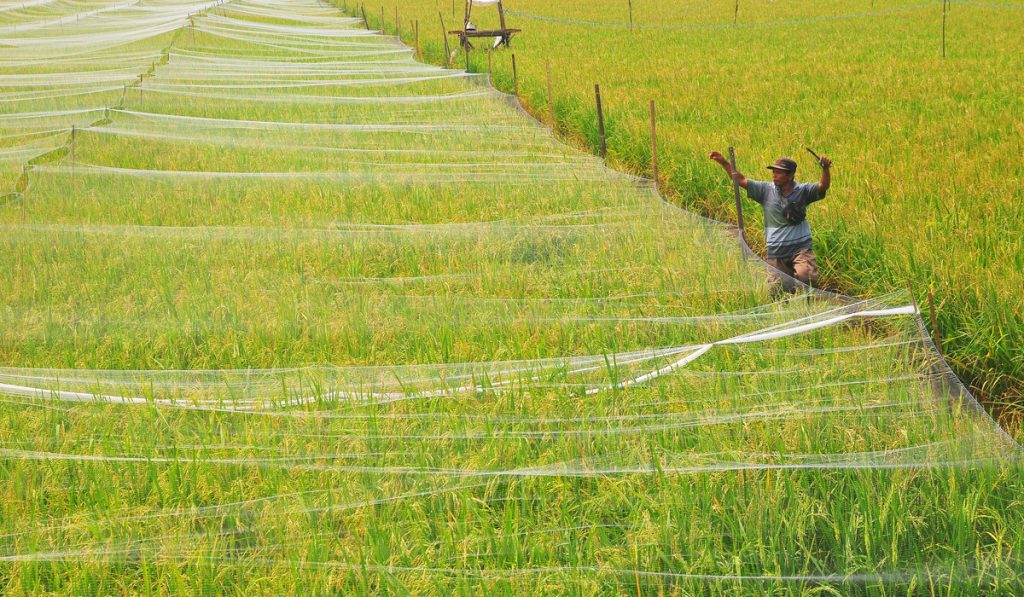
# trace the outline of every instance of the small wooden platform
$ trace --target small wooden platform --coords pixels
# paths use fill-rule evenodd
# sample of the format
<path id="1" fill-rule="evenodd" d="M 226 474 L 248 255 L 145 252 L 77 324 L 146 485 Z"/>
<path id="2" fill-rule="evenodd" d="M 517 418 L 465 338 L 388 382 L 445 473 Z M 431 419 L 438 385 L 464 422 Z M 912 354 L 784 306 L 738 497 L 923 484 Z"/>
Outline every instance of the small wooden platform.
<path id="1" fill-rule="evenodd" d="M 452 30 L 447 33 L 458 36 L 462 47 L 471 49 L 474 47 L 469 40 L 471 38 L 488 38 L 501 37 L 500 45 L 504 45 L 508 48 L 511 39 L 514 34 L 521 32 L 521 29 L 517 29 L 507 28 L 508 29 L 485 30 Z"/>

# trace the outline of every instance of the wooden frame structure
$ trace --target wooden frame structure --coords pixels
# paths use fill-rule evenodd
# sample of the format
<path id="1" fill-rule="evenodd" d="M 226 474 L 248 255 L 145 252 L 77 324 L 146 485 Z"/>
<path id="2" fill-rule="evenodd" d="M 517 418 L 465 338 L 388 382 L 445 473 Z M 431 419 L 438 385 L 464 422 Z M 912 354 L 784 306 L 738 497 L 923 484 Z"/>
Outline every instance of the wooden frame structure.
<path id="1" fill-rule="evenodd" d="M 461 30 L 457 30 L 447 31 L 451 35 L 458 35 L 460 44 L 466 50 L 472 49 L 473 45 L 470 41 L 471 38 L 500 38 L 499 42 L 495 45 L 503 45 L 509 48 L 512 36 L 522 31 L 519 29 L 511 29 L 506 26 L 505 15 L 501 0 L 497 0 L 496 4 L 498 10 L 500 22 L 500 29 L 484 30 L 468 29 L 474 0 L 466 0 L 463 27 Z"/>

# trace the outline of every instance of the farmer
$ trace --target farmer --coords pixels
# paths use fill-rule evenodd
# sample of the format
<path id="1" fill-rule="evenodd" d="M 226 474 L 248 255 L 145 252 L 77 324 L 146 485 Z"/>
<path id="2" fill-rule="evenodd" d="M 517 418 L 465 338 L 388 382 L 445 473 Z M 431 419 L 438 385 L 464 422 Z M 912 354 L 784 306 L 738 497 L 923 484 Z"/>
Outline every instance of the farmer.
<path id="1" fill-rule="evenodd" d="M 822 170 L 820 181 L 815 183 L 797 183 L 794 179 L 798 164 L 792 159 L 783 157 L 766 167 L 772 171 L 772 182 L 750 180 L 738 171 L 734 171 L 729 161 L 719 151 L 712 151 L 708 157 L 723 167 L 728 175 L 746 190 L 748 196 L 763 207 L 767 251 L 766 262 L 775 269 L 770 270 L 769 279 L 772 285 L 777 288 L 779 284 L 787 291 L 795 291 L 795 285 L 780 277 L 777 272 L 781 272 L 806 284 L 816 285 L 818 275 L 810 228 L 806 218 L 806 209 L 809 204 L 824 198 L 831 182 L 830 169 L 833 161 L 823 155 L 818 159 Z"/>

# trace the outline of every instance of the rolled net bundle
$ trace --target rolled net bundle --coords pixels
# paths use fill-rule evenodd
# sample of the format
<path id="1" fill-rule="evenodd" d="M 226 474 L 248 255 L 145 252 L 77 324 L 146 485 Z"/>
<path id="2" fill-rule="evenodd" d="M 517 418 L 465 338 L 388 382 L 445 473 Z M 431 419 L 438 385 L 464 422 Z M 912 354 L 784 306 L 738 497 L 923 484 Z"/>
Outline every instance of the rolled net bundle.
<path id="1" fill-rule="evenodd" d="M 130 46 L 117 69 L 67 54 L 51 66 L 27 59 L 17 72 L 47 80 L 58 67 L 73 73 L 71 87 L 150 59 L 140 48 L 153 42 L 161 58 L 108 103 L 36 106 L 17 87 L 4 87 L 3 105 L 25 105 L 0 117 L 13 164 L 29 164 L 27 187 L 0 210 L 0 473 L 7 488 L 0 502 L 0 569 L 15 589 L 96 592 L 115 585 L 133 592 L 562 592 L 867 592 L 955 586 L 970 594 L 1018 587 L 1020 449 L 963 389 L 929 342 L 906 292 L 855 301 L 809 292 L 773 297 L 762 266 L 739 250 L 729 228 L 665 204 L 648 182 L 613 172 L 566 146 L 474 76 L 415 63 L 407 49 L 323 4 L 246 1 L 218 5 L 139 3 L 62 21 L 65 36 L 105 57 Z M 44 43 L 31 29 L 18 47 Z"/>

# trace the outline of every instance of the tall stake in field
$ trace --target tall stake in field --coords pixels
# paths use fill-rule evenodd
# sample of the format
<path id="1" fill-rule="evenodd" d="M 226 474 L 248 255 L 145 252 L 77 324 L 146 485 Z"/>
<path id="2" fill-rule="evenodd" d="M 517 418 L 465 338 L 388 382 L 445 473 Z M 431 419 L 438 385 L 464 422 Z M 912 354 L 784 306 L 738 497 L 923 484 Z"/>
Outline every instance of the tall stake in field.
<path id="1" fill-rule="evenodd" d="M 734 175 L 732 179 L 735 202 L 740 238 L 743 244 L 746 245 L 745 230 L 739 184 L 737 179 Z M 731 167 L 734 174 L 737 170 L 735 152 L 734 147 L 729 147 L 728 151 Z"/>
<path id="2" fill-rule="evenodd" d="M 555 118 L 553 104 L 551 73 L 551 65 L 549 59 L 546 64 L 547 99 L 549 111 L 549 116 L 553 129 L 555 126 Z"/>
<path id="3" fill-rule="evenodd" d="M 444 42 L 445 52 L 445 63 L 446 67 L 450 67 L 450 60 L 451 52 L 447 36 L 446 26 L 444 25 L 443 16 L 439 10 L 439 18 L 442 29 L 442 37 Z"/>
<path id="4" fill-rule="evenodd" d="M 628 0 L 629 23 L 630 31 L 633 31 L 634 26 L 633 23 L 633 9 L 632 0 Z"/>
<path id="5" fill-rule="evenodd" d="M 598 127 L 600 138 L 600 154 L 603 159 L 606 159 L 607 152 L 605 128 L 602 108 L 602 104 L 599 84 L 595 84 L 595 90 L 597 113 L 598 123 Z"/>
<path id="6" fill-rule="evenodd" d="M 419 32 L 418 19 L 414 21 L 413 25 L 414 39 L 415 49 L 417 57 L 421 57 L 421 52 L 419 40 Z"/>
<path id="7" fill-rule="evenodd" d="M 511 55 L 511 60 L 513 73 L 514 95 L 518 95 L 518 80 L 517 71 L 516 58 L 513 52 Z"/>
<path id="8" fill-rule="evenodd" d="M 940 331 L 937 324 L 937 318 L 933 295 L 933 292 L 929 289 L 927 296 L 928 300 L 931 325 L 932 331 L 933 341 L 940 355 L 943 356 L 942 340 Z"/>
<path id="9" fill-rule="evenodd" d="M 738 20 L 739 0 L 735 0 L 734 11 L 734 24 L 737 24 Z"/>
<path id="10" fill-rule="evenodd" d="M 360 7 L 362 14 L 362 16 L 364 21 L 364 25 L 369 31 L 369 25 L 368 20 L 365 9 L 364 5 Z"/>
<path id="11" fill-rule="evenodd" d="M 656 122 L 655 101 L 650 99 L 650 123 L 651 133 L 652 155 L 652 165 L 655 188 L 659 189 L 659 179 L 657 153 Z"/>
<path id="12" fill-rule="evenodd" d="M 76 175 L 75 177 L 76 169 L 76 126 L 72 124 L 71 131 L 70 149 L 72 172 L 72 188 L 76 188 Z"/>
<path id="13" fill-rule="evenodd" d="M 945 58 L 946 56 L 946 29 L 948 6 L 948 0 L 943 0 L 942 25 L 942 57 Z"/>

